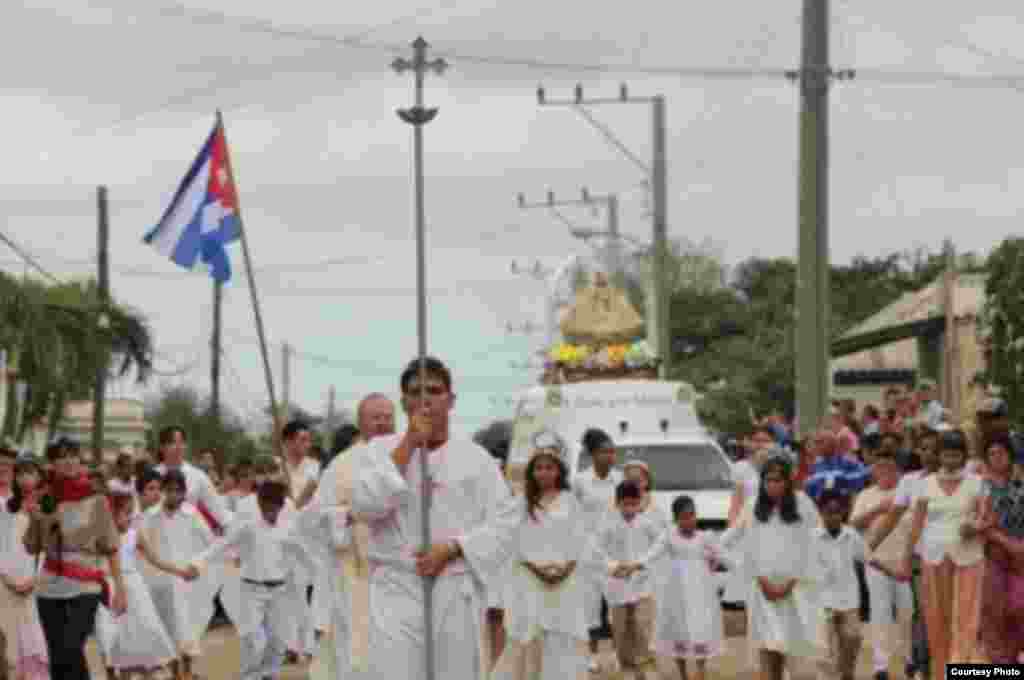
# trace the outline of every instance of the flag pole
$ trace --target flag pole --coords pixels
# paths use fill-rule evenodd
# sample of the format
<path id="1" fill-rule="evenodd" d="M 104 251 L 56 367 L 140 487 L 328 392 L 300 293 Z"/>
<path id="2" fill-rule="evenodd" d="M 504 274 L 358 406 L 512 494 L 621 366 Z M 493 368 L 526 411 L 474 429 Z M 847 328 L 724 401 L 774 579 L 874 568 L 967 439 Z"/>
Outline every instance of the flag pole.
<path id="1" fill-rule="evenodd" d="M 392 67 L 399 75 L 410 70 L 414 72 L 415 82 L 415 103 L 413 107 L 398 110 L 399 117 L 414 128 L 414 163 L 416 219 L 417 293 L 417 316 L 420 404 L 424 404 L 426 386 L 425 361 L 427 353 L 425 226 L 423 157 L 423 126 L 436 118 L 438 109 L 423 107 L 424 74 L 430 69 L 439 75 L 448 67 L 443 59 L 426 60 L 428 43 L 420 36 L 412 44 L 414 54 L 411 60 L 398 58 L 393 61 Z M 433 577 L 425 576 L 423 580 L 423 591 L 425 630 L 425 679 L 436 680 L 433 610 Z M 422 549 L 429 552 L 432 542 L 431 523 L 430 519 L 432 486 L 430 482 L 428 462 L 424 442 L 420 442 L 417 450 L 422 483 Z"/>
<path id="2" fill-rule="evenodd" d="M 278 410 L 265 330 L 252 264 L 249 246 L 240 203 L 240 199 L 237 195 L 237 184 L 235 180 L 223 117 L 221 111 L 217 110 L 217 123 L 220 127 L 225 140 L 225 166 L 232 186 L 236 192 L 236 207 L 238 219 L 241 244 L 261 353 L 273 424 L 272 444 L 275 454 L 283 459 L 283 452 L 280 445 L 281 428 L 280 415 Z"/>

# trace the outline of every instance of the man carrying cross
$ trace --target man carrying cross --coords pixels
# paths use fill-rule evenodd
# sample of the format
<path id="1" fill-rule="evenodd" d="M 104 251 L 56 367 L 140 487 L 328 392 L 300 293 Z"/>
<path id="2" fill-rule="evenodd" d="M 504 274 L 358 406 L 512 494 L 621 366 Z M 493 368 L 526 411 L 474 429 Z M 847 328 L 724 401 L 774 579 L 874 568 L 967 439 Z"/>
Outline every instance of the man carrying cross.
<path id="1" fill-rule="evenodd" d="M 446 680 L 478 680 L 485 671 L 482 630 L 485 585 L 494 581 L 508 557 L 519 516 L 507 486 L 486 450 L 468 439 L 449 437 L 449 416 L 455 400 L 450 371 L 439 359 L 426 357 L 421 373 L 419 359 L 412 361 L 400 376 L 402 407 L 410 422 L 404 434 L 380 437 L 352 451 L 354 470 L 352 512 L 369 520 L 370 610 L 368 677 L 396 680 L 421 680 L 425 675 L 425 625 L 422 577 L 433 577 L 433 634 L 436 677 Z M 421 500 L 428 483 L 432 494 L 430 549 L 423 550 Z M 426 455 L 429 479 L 422 479 L 419 455 Z"/>

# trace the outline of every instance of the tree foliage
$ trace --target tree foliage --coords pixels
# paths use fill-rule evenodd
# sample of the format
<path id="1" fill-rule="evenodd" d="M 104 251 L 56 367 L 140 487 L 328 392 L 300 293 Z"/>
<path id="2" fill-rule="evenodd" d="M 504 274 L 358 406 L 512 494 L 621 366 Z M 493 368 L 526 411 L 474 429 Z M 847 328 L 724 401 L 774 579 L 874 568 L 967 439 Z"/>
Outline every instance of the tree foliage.
<path id="1" fill-rule="evenodd" d="M 988 369 L 984 377 L 988 383 L 997 387 L 1010 408 L 1010 415 L 1014 422 L 1021 423 L 1024 415 L 1024 238 L 1008 238 L 990 254 L 988 262 L 989 274 L 986 284 L 986 303 L 982 311 L 979 327 L 979 333 L 989 352 Z"/>
<path id="2" fill-rule="evenodd" d="M 792 258 L 751 258 L 734 267 L 729 285 L 718 289 L 682 286 L 674 291 L 671 302 L 671 334 L 673 339 L 669 360 L 669 376 L 690 382 L 704 395 L 700 407 L 702 417 L 711 427 L 724 432 L 738 432 L 750 425 L 751 410 L 757 417 L 773 413 L 791 414 L 795 407 L 795 315 L 797 268 Z M 831 336 L 835 339 L 905 294 L 930 284 L 944 267 L 943 254 L 922 249 L 873 257 L 857 256 L 845 265 L 833 265 L 830 274 Z M 976 270 L 978 258 L 969 258 Z M 1018 326 L 1024 334 L 1024 316 Z"/>
<path id="3" fill-rule="evenodd" d="M 133 374 L 140 383 L 147 381 L 152 371 L 153 337 L 145 318 L 138 312 L 113 302 L 104 304 L 94 281 L 80 281 L 51 285 L 28 279 L 20 281 L 0 272 L 0 346 L 7 350 L 9 364 L 17 370 L 19 380 L 27 384 L 28 390 L 20 422 L 15 420 L 18 409 L 8 408 L 2 434 L 20 439 L 30 424 L 45 416 L 49 416 L 51 431 L 58 426 L 67 400 L 89 398 L 98 371 L 107 367 L 116 378 Z M 14 384 L 9 386 L 8 404 L 15 404 Z"/>
<path id="4" fill-rule="evenodd" d="M 194 455 L 206 450 L 216 451 L 218 455 L 218 464 L 222 465 L 239 457 L 271 452 L 269 446 L 248 433 L 241 417 L 221 404 L 219 420 L 212 415 L 208 400 L 192 387 L 184 386 L 163 387 L 157 396 L 147 401 L 145 410 L 147 422 L 151 425 L 151 440 L 148 445 L 155 451 L 157 447 L 156 437 L 162 429 L 169 426 L 180 426 L 185 430 L 189 444 L 190 453 Z"/>

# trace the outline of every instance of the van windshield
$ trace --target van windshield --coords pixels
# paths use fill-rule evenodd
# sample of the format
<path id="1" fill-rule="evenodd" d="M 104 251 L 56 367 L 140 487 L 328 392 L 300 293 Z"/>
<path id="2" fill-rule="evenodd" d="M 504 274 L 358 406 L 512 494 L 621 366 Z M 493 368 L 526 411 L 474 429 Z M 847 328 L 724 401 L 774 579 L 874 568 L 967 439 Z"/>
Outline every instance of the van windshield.
<path id="1" fill-rule="evenodd" d="M 620 466 L 632 461 L 644 461 L 651 471 L 654 482 L 654 490 L 663 491 L 703 490 L 712 489 L 731 489 L 733 485 L 731 478 L 731 468 L 722 454 L 710 444 L 696 443 L 634 446 L 618 447 L 618 462 Z M 591 463 L 589 456 L 583 455 L 580 461 L 580 470 L 590 467 Z"/>

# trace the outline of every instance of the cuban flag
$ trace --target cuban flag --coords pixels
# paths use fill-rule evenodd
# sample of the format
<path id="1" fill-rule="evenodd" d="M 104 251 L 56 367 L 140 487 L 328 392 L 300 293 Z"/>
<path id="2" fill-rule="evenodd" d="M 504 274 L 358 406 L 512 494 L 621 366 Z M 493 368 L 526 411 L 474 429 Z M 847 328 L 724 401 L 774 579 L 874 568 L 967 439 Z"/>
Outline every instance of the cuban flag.
<path id="1" fill-rule="evenodd" d="M 206 266 L 215 280 L 223 283 L 231 279 L 231 268 L 226 246 L 241 237 L 241 227 L 237 193 L 229 167 L 228 148 L 222 120 L 218 117 L 217 123 L 178 189 L 171 203 L 157 226 L 144 236 L 144 241 L 183 268 L 193 270 L 199 260 Z"/>

